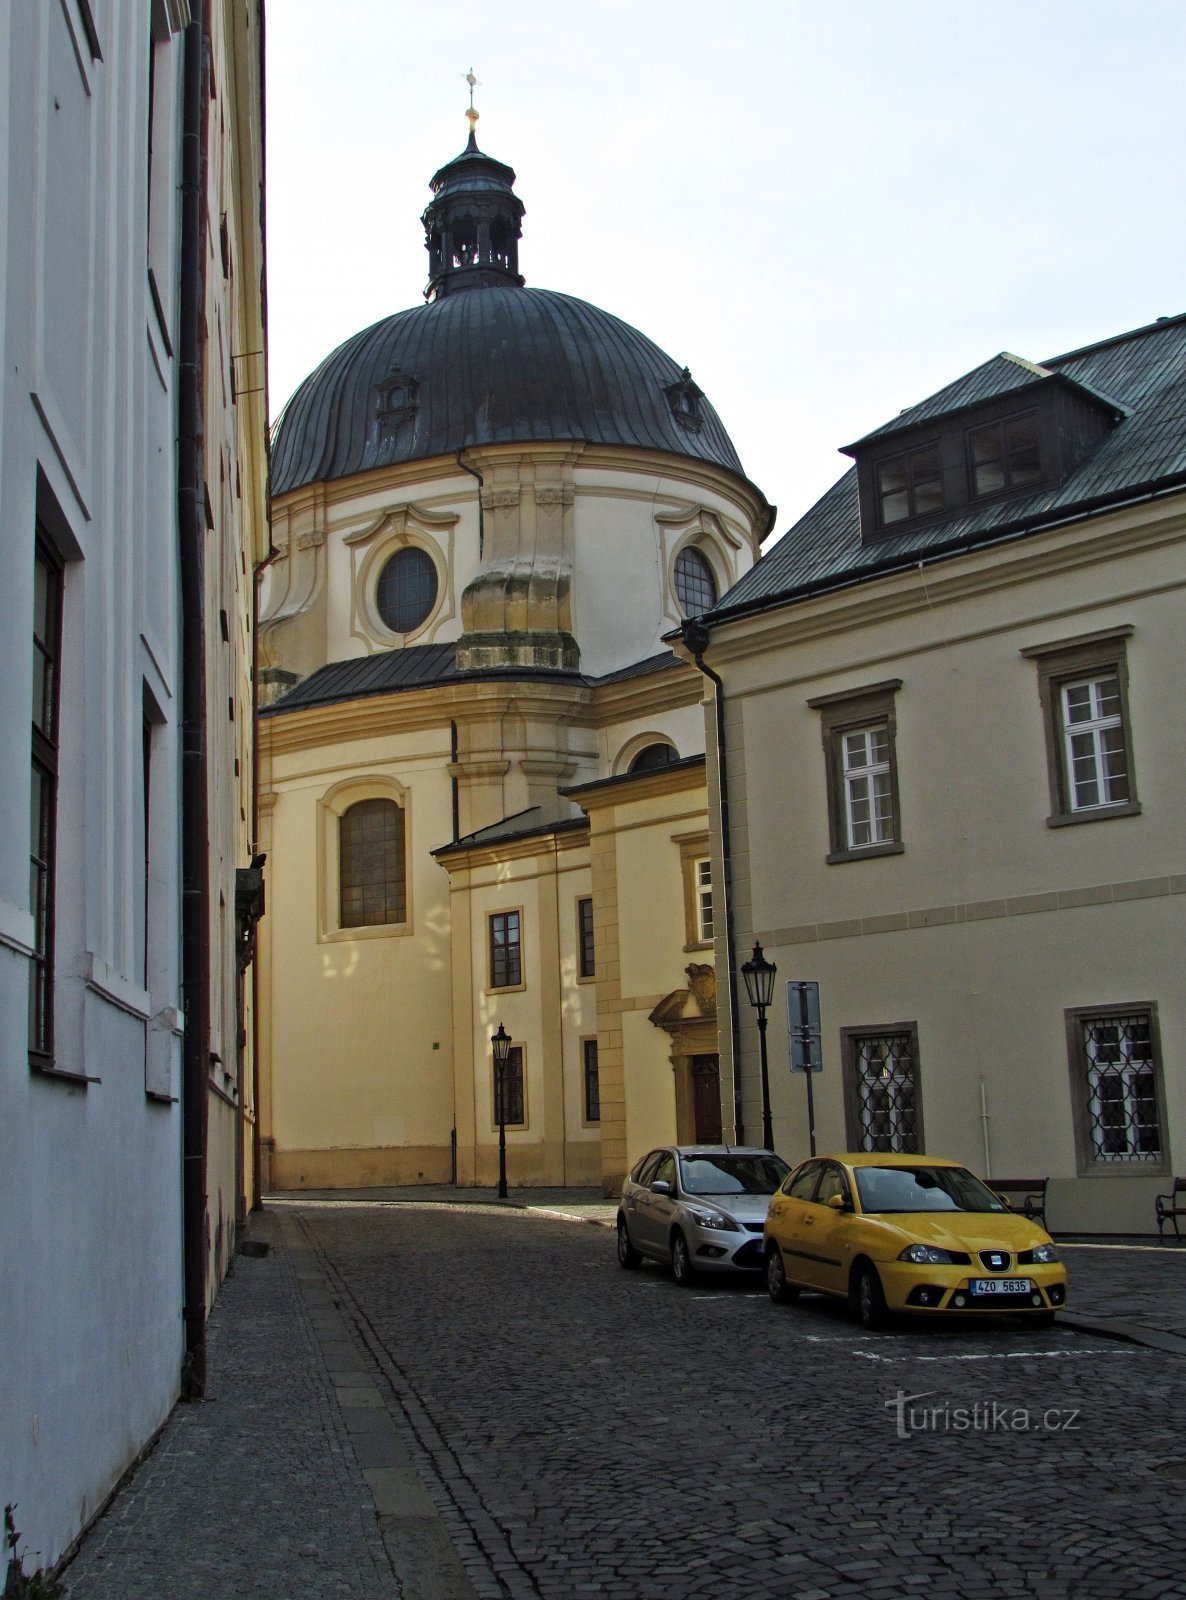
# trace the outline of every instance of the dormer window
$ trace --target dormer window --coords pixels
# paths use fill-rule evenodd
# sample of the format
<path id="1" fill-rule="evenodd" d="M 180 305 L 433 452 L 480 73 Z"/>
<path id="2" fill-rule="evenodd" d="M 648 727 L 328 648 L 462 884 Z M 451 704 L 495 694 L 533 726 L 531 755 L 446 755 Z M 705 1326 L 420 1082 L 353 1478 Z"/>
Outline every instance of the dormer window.
<path id="1" fill-rule="evenodd" d="M 375 411 L 380 442 L 394 438 L 400 426 L 414 416 L 418 402 L 418 381 L 412 376 L 403 374 L 397 369 L 389 374 L 378 386 L 375 402 Z"/>
<path id="2" fill-rule="evenodd" d="M 691 378 L 689 369 L 684 367 L 678 381 L 666 387 L 664 391 L 674 419 L 682 427 L 690 431 L 698 431 L 702 425 L 701 404 L 703 393 Z"/>
<path id="3" fill-rule="evenodd" d="M 890 458 L 876 465 L 879 522 L 883 526 L 925 517 L 943 509 L 944 501 L 939 445 L 933 443 Z"/>
<path id="4" fill-rule="evenodd" d="M 970 429 L 967 433 L 970 493 L 973 499 L 1005 492 L 1042 481 L 1042 472 L 1037 413 L 1032 411 Z"/>

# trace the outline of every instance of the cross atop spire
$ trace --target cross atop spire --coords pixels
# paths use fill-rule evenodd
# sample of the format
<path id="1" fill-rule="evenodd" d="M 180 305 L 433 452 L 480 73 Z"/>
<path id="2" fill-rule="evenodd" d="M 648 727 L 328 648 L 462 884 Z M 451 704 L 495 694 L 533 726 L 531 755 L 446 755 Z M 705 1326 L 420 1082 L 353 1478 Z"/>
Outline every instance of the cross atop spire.
<path id="1" fill-rule="evenodd" d="M 481 80 L 477 79 L 471 66 L 464 78 L 469 87 L 469 107 L 465 114 L 470 125 L 470 143 L 476 146 L 476 125 L 480 115 L 474 106 L 474 93 L 475 87 L 481 86 Z"/>

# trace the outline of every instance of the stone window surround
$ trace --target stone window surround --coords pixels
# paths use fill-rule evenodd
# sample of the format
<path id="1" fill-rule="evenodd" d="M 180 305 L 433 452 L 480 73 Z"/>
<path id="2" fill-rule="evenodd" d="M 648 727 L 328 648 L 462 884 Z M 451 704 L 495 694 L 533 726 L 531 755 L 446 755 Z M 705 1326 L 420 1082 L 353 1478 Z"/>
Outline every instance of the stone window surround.
<path id="1" fill-rule="evenodd" d="M 1142 809 L 1138 796 L 1128 695 L 1127 642 L 1135 630 L 1132 624 L 1127 624 L 1046 644 L 1021 648 L 1020 655 L 1036 663 L 1046 751 L 1050 809 L 1046 822 L 1050 828 L 1139 815 Z M 1114 672 L 1119 681 L 1130 797 L 1127 802 L 1075 809 L 1071 806 L 1065 748 L 1065 734 L 1061 691 L 1064 684 L 1089 675 L 1107 671 Z"/>
<path id="2" fill-rule="evenodd" d="M 825 859 L 829 865 L 903 853 L 896 745 L 896 696 L 902 685 L 902 679 L 888 679 L 861 688 L 813 697 L 806 702 L 809 708 L 820 712 L 820 727 L 825 759 L 825 777 L 830 849 Z M 848 841 L 842 749 L 842 734 L 875 724 L 884 724 L 889 735 L 889 765 L 893 826 L 893 840 L 866 846 L 850 847 Z"/>
<path id="3" fill-rule="evenodd" d="M 1066 1008 L 1065 1012 L 1070 1090 L 1078 1176 L 1092 1178 L 1163 1176 L 1173 1171 L 1172 1155 L 1167 1147 L 1169 1125 L 1165 1100 L 1163 1055 L 1161 1046 L 1157 1003 L 1153 1001 Z M 1161 1144 L 1160 1158 L 1155 1161 L 1102 1159 L 1096 1154 L 1091 1134 L 1083 1068 L 1083 1022 L 1144 1013 L 1148 1017 L 1153 1058 L 1158 1125 Z"/>
<path id="4" fill-rule="evenodd" d="M 455 617 L 454 542 L 459 515 L 409 503 L 388 508 L 358 531 L 345 535 L 343 542 L 350 555 L 350 636 L 361 639 L 371 650 L 385 650 L 412 643 L 432 643 L 440 626 Z M 434 604 L 419 627 L 405 634 L 393 632 L 382 619 L 377 602 L 378 581 L 389 559 L 401 549 L 417 547 L 431 559 L 436 570 L 437 590 Z"/>
<path id="5" fill-rule="evenodd" d="M 317 899 L 317 942 L 322 943 L 408 936 L 413 933 L 413 850 L 409 791 L 394 778 L 372 775 L 347 779 L 332 787 L 317 800 L 318 864 Z M 344 812 L 359 801 L 376 798 L 390 799 L 400 807 L 404 818 L 406 920 L 402 922 L 358 927 L 341 927 L 339 915 L 339 823 Z"/>

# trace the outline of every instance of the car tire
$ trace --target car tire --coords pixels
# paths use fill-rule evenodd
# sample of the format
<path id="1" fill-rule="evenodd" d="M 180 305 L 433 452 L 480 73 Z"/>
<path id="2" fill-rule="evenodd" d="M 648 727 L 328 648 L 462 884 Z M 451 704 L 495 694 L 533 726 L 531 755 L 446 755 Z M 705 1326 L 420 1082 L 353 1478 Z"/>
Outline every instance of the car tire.
<path id="1" fill-rule="evenodd" d="M 855 1276 L 853 1296 L 858 1317 L 862 1327 L 869 1331 L 878 1331 L 885 1327 L 888 1315 L 883 1289 L 877 1272 L 871 1264 L 864 1262 L 858 1268 Z"/>
<path id="2" fill-rule="evenodd" d="M 620 1266 L 625 1269 L 635 1269 L 640 1265 L 641 1257 L 639 1253 L 631 1243 L 625 1218 L 619 1214 L 617 1221 L 617 1257 Z"/>
<path id="3" fill-rule="evenodd" d="M 672 1273 L 676 1283 L 681 1287 L 692 1287 L 696 1276 L 686 1238 L 678 1228 L 672 1235 L 670 1249 Z"/>
<path id="4" fill-rule="evenodd" d="M 787 1280 L 784 1261 L 778 1245 L 772 1242 L 767 1245 L 766 1260 L 766 1287 L 771 1300 L 777 1303 L 791 1304 L 798 1300 L 800 1291 L 798 1287 Z"/>

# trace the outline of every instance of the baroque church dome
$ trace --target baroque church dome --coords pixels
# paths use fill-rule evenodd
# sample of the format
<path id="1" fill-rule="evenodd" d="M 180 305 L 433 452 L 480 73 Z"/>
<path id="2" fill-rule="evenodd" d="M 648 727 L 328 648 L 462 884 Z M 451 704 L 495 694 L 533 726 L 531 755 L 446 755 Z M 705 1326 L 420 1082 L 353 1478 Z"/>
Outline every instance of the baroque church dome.
<path id="1" fill-rule="evenodd" d="M 300 385 L 277 421 L 273 444 L 272 491 L 276 494 L 386 466 L 448 455 L 475 446 L 553 441 L 639 447 L 702 460 L 744 477 L 740 460 L 720 420 L 687 371 L 631 325 L 576 297 L 524 286 L 516 258 L 523 208 L 513 189 L 514 171 L 480 151 L 472 130 L 466 150 L 432 178 L 433 198 L 422 217 L 431 264 L 426 304 L 386 317 L 343 343 Z"/>

